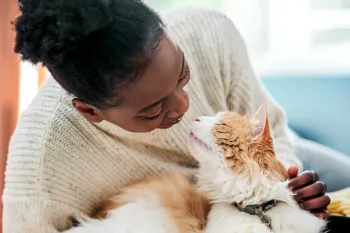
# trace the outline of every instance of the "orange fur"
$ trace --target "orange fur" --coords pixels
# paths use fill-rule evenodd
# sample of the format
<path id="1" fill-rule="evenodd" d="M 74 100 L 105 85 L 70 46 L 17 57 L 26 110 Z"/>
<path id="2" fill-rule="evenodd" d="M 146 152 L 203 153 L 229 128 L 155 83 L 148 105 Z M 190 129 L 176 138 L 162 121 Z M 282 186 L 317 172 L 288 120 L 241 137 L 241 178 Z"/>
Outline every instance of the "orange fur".
<path id="1" fill-rule="evenodd" d="M 168 211 L 173 218 L 181 232 L 188 233 L 198 232 L 202 230 L 206 224 L 207 217 L 210 210 L 211 205 L 208 199 L 207 199 L 190 183 L 189 179 L 182 175 L 174 173 L 175 174 L 168 174 L 152 178 L 146 179 L 128 187 L 123 190 L 117 195 L 112 197 L 108 200 L 103 202 L 94 212 L 92 215 L 93 218 L 107 218 L 108 214 L 108 211 L 119 207 L 125 204 L 136 201 L 139 197 L 148 197 L 150 192 L 155 194 L 161 204 L 161 207 Z"/>
<path id="2" fill-rule="evenodd" d="M 278 160 L 275 155 L 273 144 L 273 139 L 270 132 L 268 119 L 267 117 L 264 129 L 262 133 L 257 140 L 253 140 L 252 136 L 252 121 L 246 116 L 242 116 L 232 112 L 223 113 L 221 120 L 221 124 L 217 124 L 213 129 L 213 134 L 217 140 L 217 144 L 224 149 L 226 161 L 234 173 L 247 172 L 252 172 L 258 170 L 263 171 L 269 178 L 284 181 L 288 178 L 287 172 L 283 165 Z"/>
<path id="3" fill-rule="evenodd" d="M 157 198 L 161 208 L 167 211 L 181 232 L 186 233 L 202 232 L 206 224 L 211 205 L 209 200 L 194 187 L 186 177 L 180 174 L 174 173 L 146 179 L 136 182 L 132 185 L 123 189 L 120 193 L 101 203 L 94 211 L 91 216 L 98 219 L 106 219 L 108 216 L 108 212 L 126 204 L 134 202 L 141 198 L 149 198 L 150 194 Z M 252 138 L 253 126 L 252 121 L 246 116 L 242 116 L 232 112 L 228 112 L 223 114 L 220 120 L 221 122 L 213 127 L 212 133 L 216 139 L 216 143 L 224 150 L 226 161 L 232 171 L 237 174 L 242 172 L 252 174 L 256 171 L 262 171 L 265 175 L 271 179 L 284 182 L 287 178 L 287 171 L 280 162 L 276 158 L 273 146 L 273 140 L 270 132 L 268 119 L 266 118 L 265 126 L 261 134 L 256 138 Z"/>
<path id="4" fill-rule="evenodd" d="M 109 199 L 102 202 L 96 207 L 95 208 L 90 216 L 91 217 L 95 219 L 103 219 L 107 218 L 108 214 L 109 211 L 115 209 L 119 207 L 118 203 L 110 199 Z"/>

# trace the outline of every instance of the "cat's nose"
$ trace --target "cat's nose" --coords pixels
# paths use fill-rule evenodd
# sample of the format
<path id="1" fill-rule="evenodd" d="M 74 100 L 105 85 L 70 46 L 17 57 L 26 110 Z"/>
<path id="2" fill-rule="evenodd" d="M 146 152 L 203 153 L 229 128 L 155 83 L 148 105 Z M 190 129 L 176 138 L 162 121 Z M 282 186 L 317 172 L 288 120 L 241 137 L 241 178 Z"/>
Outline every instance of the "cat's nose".
<path id="1" fill-rule="evenodd" d="M 206 116 L 198 116 L 200 117 L 196 117 L 194 120 L 194 121 L 201 122 L 206 122 L 211 119 L 210 117 Z"/>

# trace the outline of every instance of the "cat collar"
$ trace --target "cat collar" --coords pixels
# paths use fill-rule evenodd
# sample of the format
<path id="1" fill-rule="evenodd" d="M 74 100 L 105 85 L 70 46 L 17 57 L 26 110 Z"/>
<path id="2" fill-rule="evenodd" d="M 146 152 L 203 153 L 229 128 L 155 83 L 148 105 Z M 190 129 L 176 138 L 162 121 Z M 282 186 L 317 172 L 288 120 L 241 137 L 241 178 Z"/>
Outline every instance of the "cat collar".
<path id="1" fill-rule="evenodd" d="M 255 215 L 259 217 L 263 224 L 264 223 L 271 231 L 272 226 L 271 225 L 271 219 L 269 216 L 265 215 L 265 212 L 276 206 L 277 202 L 276 200 L 270 200 L 270 201 L 257 205 L 244 205 L 241 203 L 234 203 L 232 204 L 242 212 L 252 215 Z"/>

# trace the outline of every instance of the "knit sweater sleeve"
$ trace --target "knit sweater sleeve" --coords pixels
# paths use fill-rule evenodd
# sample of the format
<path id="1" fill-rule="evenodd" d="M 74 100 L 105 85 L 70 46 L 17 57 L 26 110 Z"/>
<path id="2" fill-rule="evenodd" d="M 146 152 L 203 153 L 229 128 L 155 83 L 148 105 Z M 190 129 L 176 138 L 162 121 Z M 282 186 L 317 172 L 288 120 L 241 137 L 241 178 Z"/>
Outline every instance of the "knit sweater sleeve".
<path id="1" fill-rule="evenodd" d="M 54 156 L 58 150 L 62 147 L 60 143 L 56 143 L 58 149 L 52 153 L 48 153 L 44 145 L 54 141 L 53 138 L 47 137 L 55 110 L 58 105 L 57 99 L 59 98 L 60 92 L 56 85 L 52 85 L 52 80 L 47 80 L 44 84 L 39 94 L 33 101 L 29 108 L 22 113 L 20 120 L 12 137 L 10 142 L 5 175 L 5 186 L 2 198 L 3 206 L 3 233 L 54 233 L 66 229 L 70 222 L 70 216 L 80 212 L 76 206 L 69 205 L 68 198 L 74 194 L 65 191 L 65 198 L 59 200 L 55 194 L 59 190 L 65 188 L 61 183 L 53 182 L 51 173 L 43 172 L 43 167 L 52 167 L 48 161 L 62 159 L 62 156 Z M 52 131 L 58 128 L 64 128 L 60 124 L 56 124 L 57 126 Z M 59 137 L 55 140 L 61 142 L 62 138 Z M 63 166 L 58 168 L 66 172 Z M 60 123 L 65 126 L 65 121 Z"/>
<path id="2" fill-rule="evenodd" d="M 279 159 L 287 168 L 292 165 L 296 165 L 301 169 L 301 163 L 295 154 L 291 137 L 290 137 L 286 118 L 283 110 L 276 102 L 262 84 L 260 80 L 255 75 L 250 62 L 245 44 L 239 33 L 231 21 L 222 14 L 217 21 L 221 24 L 217 26 L 225 33 L 221 33 L 218 37 L 223 49 L 220 51 L 221 63 L 221 70 L 223 81 L 227 87 L 226 91 L 227 102 L 229 109 L 245 114 L 252 115 L 258 108 L 261 104 L 265 104 L 267 108 L 270 126 L 275 142 L 276 155 Z"/>
<path id="3" fill-rule="evenodd" d="M 12 200 L 8 198 L 4 198 L 3 215 L 3 233 L 57 233 L 60 231 L 57 229 L 63 230 L 71 223 L 67 222 L 70 220 L 67 216 L 67 212 L 71 211 L 71 207 L 65 205 L 54 201 L 45 199 L 38 197 L 32 198 L 25 198 L 21 199 L 13 198 Z M 59 229 L 61 225 L 63 228 Z M 56 209 L 59 208 L 59 211 Z"/>
<path id="4" fill-rule="evenodd" d="M 41 172 L 42 160 L 43 156 L 41 143 L 44 139 L 40 136 L 36 137 L 36 128 L 31 130 L 23 130 L 23 127 L 19 127 L 11 145 L 7 163 L 5 189 L 2 197 L 3 205 L 3 233 L 55 233 L 67 228 L 70 223 L 69 217 L 74 213 L 79 213 L 79 210 L 67 204 L 67 202 L 53 200 L 45 190 L 45 186 L 42 185 L 43 182 L 48 180 L 50 176 Z M 50 154 L 45 155 L 50 157 Z"/>

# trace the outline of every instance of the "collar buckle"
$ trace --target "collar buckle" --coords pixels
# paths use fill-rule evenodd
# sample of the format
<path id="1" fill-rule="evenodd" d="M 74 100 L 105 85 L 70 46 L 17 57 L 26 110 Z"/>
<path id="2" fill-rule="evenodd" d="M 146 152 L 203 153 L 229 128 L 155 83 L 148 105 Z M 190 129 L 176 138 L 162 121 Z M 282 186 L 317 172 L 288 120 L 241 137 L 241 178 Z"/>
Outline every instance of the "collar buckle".
<path id="1" fill-rule="evenodd" d="M 276 206 L 277 202 L 276 200 L 273 200 L 269 201 L 259 205 L 249 205 L 243 206 L 243 204 L 241 203 L 233 203 L 234 206 L 242 212 L 246 213 L 250 215 L 255 215 L 259 217 L 262 223 L 264 223 L 271 231 L 272 227 L 272 224 L 271 226 L 272 221 L 270 217 L 269 216 L 265 214 L 265 212 Z"/>

